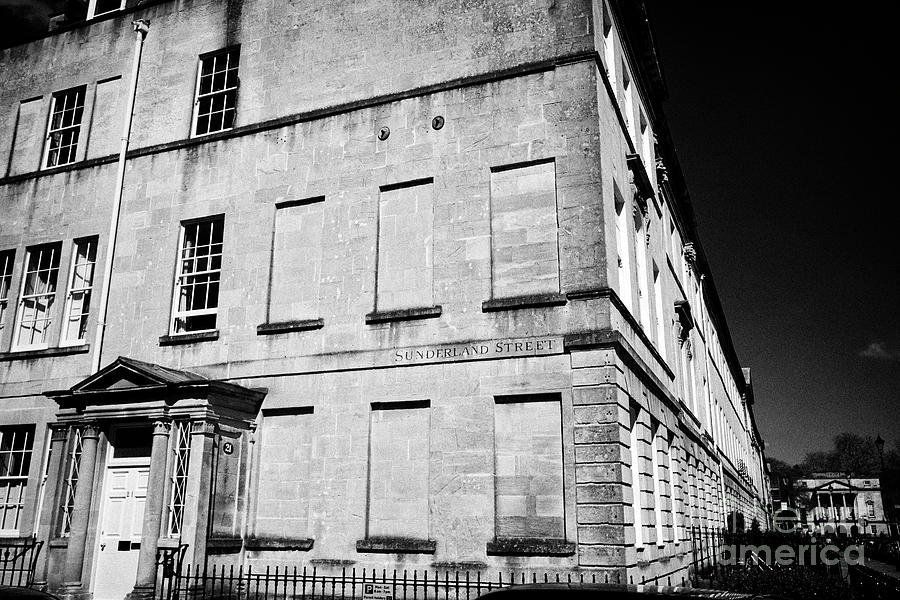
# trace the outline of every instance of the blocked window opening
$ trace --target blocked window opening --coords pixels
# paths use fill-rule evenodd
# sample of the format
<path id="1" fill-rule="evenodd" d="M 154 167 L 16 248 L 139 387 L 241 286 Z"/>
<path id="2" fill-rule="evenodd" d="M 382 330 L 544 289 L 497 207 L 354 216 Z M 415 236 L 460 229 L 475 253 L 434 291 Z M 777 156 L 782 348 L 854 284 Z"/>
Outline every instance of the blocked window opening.
<path id="1" fill-rule="evenodd" d="M 273 323 L 319 318 L 318 300 L 320 286 L 322 259 L 322 238 L 324 223 L 324 196 L 310 199 L 279 203 L 276 207 L 272 262 L 271 286 L 268 321 Z"/>
<path id="2" fill-rule="evenodd" d="M 558 224 L 555 167 L 553 160 L 521 166 L 492 168 L 491 184 L 492 298 L 503 298 L 559 292 L 559 269 Z"/>
<path id="3" fill-rule="evenodd" d="M 419 539 L 429 539 L 429 525 L 430 401 L 373 404 L 370 419 L 369 474 L 369 491 L 367 523 L 367 538 L 396 537 Z"/>
<path id="4" fill-rule="evenodd" d="M 539 394 L 535 395 L 499 396 L 495 398 L 495 538 L 538 538 L 565 539 L 561 407 L 559 394 Z"/>
<path id="5" fill-rule="evenodd" d="M 376 287 L 376 311 L 385 311 L 433 306 L 433 258 L 434 216 L 433 181 L 428 179 L 381 188 L 379 196 L 378 231 L 378 257 Z"/>
<path id="6" fill-rule="evenodd" d="M 310 479 L 309 473 L 313 442 L 312 408 L 294 408 L 290 409 L 264 411 L 261 429 L 259 471 L 254 535 L 259 538 L 294 539 L 307 537 L 309 525 Z"/>

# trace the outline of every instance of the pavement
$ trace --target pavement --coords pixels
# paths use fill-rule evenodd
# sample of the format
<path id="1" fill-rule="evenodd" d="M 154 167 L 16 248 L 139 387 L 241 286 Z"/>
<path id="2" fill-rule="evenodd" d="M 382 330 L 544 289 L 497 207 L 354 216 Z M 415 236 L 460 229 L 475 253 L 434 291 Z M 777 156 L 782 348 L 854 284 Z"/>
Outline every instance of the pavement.
<path id="1" fill-rule="evenodd" d="M 900 579 L 900 568 L 871 558 L 866 558 L 864 565 L 885 575 L 899 579 Z"/>

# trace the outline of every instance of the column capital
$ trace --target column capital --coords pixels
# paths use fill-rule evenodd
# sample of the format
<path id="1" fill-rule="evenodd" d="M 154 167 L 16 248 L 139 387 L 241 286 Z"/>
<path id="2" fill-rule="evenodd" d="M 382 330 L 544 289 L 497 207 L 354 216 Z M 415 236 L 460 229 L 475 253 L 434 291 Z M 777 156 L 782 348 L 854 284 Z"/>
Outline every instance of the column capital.
<path id="1" fill-rule="evenodd" d="M 172 423 L 170 419 L 157 419 L 153 421 L 153 436 L 162 435 L 169 435 L 171 428 Z"/>
<path id="2" fill-rule="evenodd" d="M 191 422 L 191 435 L 203 435 L 209 437 L 215 436 L 216 430 L 216 422 L 211 420 L 197 420 Z"/>
<path id="3" fill-rule="evenodd" d="M 51 443 L 58 442 L 64 442 L 67 438 L 69 427 L 67 424 L 59 423 L 50 423 L 49 426 L 51 439 Z"/>
<path id="4" fill-rule="evenodd" d="M 89 423 L 84 425 L 82 429 L 82 440 L 93 439 L 99 439 L 100 428 L 97 424 L 93 423 Z"/>

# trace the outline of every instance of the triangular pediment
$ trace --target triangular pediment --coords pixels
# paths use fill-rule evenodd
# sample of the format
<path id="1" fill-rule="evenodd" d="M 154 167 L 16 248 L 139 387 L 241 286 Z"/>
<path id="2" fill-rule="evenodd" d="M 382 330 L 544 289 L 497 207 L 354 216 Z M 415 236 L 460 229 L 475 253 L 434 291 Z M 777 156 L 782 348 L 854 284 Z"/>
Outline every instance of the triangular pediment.
<path id="1" fill-rule="evenodd" d="M 826 481 L 810 489 L 817 491 L 827 491 L 830 489 L 833 491 L 849 490 L 853 487 L 845 480 L 832 479 L 834 480 Z"/>
<path id="2" fill-rule="evenodd" d="M 205 377 L 186 371 L 182 371 L 124 357 L 119 357 L 115 361 L 93 375 L 83 380 L 71 388 L 70 392 L 93 392 L 139 388 L 204 381 Z"/>

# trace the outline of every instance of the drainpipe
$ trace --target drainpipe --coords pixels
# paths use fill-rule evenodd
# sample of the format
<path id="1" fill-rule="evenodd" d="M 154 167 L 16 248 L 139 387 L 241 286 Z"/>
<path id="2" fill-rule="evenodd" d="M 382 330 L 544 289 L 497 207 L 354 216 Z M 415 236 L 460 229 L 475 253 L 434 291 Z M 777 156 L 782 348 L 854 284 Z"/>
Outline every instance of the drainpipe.
<path id="1" fill-rule="evenodd" d="M 126 155 L 128 148 L 142 51 L 144 40 L 149 30 L 150 21 L 140 19 L 132 22 L 135 34 L 135 45 L 128 102 L 126 109 L 117 168 L 115 195 L 111 214 L 105 259 L 94 346 L 91 373 L 99 371 L 108 311 L 108 302 L 117 234 L 124 182 Z"/>

